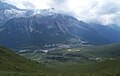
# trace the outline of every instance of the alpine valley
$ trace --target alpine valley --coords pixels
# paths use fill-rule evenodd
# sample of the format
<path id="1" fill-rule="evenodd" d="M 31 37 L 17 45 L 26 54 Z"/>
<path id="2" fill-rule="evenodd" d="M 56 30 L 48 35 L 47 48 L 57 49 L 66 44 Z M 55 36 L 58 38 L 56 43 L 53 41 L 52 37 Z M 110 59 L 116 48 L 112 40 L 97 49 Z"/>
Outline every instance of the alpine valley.
<path id="1" fill-rule="evenodd" d="M 48 9 L 38 10 L 40 9 L 21 9 L 7 3 L 0 1 L 0 46 L 4 46 L 5 47 L 0 47 L 0 76 L 120 76 L 120 68 L 119 70 L 120 64 L 119 65 L 120 59 L 120 26 L 116 24 L 102 25 L 103 24 L 92 23 L 88 23 L 81 21 L 74 17 L 73 16 L 57 12 L 54 8 Z"/>

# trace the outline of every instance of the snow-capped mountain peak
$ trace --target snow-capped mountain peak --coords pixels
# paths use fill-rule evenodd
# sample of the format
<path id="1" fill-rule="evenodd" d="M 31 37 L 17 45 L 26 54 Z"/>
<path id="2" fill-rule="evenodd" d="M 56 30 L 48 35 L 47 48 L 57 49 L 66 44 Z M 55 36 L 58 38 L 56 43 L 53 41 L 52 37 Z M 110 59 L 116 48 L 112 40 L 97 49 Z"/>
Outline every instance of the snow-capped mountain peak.
<path id="1" fill-rule="evenodd" d="M 44 9 L 42 10 L 38 9 L 34 9 L 33 11 L 33 15 L 37 15 L 37 14 L 45 16 L 49 15 L 53 15 L 53 14 L 57 13 L 54 8 L 49 8 L 51 9 Z"/>

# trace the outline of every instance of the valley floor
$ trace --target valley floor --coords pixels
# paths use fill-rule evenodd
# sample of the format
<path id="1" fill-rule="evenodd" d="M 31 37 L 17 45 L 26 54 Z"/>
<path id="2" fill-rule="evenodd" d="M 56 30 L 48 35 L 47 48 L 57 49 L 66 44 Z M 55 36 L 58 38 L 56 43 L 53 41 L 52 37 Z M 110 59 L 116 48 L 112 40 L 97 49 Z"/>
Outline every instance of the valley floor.
<path id="1" fill-rule="evenodd" d="M 88 47 L 90 46 L 78 48 L 70 48 L 58 50 L 51 51 L 46 53 L 44 52 L 40 52 L 34 53 L 36 52 L 30 53 L 20 53 L 21 56 L 13 52 L 8 49 L 1 47 L 0 50 L 0 71 L 0 76 L 120 76 L 120 55 L 120 44 L 111 44 L 113 45 L 98 46 Z M 29 59 L 26 59 L 27 57 Z M 24 57 L 22 57 L 23 55 Z M 24 58 L 25 56 L 26 58 Z M 97 58 L 99 59 L 96 59 Z"/>

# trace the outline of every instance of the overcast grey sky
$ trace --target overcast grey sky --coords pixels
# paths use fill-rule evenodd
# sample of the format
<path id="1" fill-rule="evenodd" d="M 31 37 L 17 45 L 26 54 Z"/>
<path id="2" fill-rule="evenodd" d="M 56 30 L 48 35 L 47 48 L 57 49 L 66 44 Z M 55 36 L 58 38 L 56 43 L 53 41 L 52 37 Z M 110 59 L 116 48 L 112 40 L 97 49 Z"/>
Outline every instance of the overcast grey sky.
<path id="1" fill-rule="evenodd" d="M 80 20 L 87 22 L 96 22 L 104 24 L 109 24 L 113 23 L 120 24 L 120 0 L 2 0 L 8 3 L 12 4 L 20 8 L 29 9 L 44 9 L 55 8 L 57 11 L 61 13 L 65 13 L 73 16 Z"/>

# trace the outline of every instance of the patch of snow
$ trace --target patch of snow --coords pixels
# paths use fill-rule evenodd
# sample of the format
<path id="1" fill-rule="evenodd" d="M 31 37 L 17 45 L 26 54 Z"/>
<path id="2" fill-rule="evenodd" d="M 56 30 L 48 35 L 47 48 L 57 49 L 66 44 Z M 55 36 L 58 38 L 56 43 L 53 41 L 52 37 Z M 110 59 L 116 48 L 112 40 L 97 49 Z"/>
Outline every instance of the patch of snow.
<path id="1" fill-rule="evenodd" d="M 49 51 L 47 50 L 43 50 L 41 51 L 47 53 Z"/>
<path id="2" fill-rule="evenodd" d="M 32 26 L 28 27 L 30 28 L 30 32 L 34 31 L 33 30 Z"/>
<path id="3" fill-rule="evenodd" d="M 35 50 L 34 53 L 38 52 L 40 50 Z"/>
<path id="4" fill-rule="evenodd" d="M 21 52 L 26 52 L 28 50 L 21 50 L 18 52 L 23 53 Z"/>
<path id="5" fill-rule="evenodd" d="M 73 51 L 70 49 L 68 49 L 68 52 Z"/>

